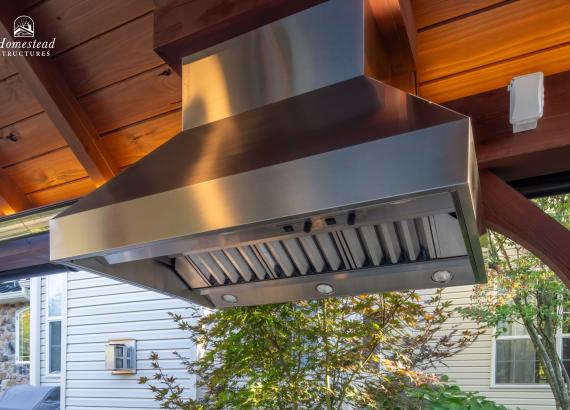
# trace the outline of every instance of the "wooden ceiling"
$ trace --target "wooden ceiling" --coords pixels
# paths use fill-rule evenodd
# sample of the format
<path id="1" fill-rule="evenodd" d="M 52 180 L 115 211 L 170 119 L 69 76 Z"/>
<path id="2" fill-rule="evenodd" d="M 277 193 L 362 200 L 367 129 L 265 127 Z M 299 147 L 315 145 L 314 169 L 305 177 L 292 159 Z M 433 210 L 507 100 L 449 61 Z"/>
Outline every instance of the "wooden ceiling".
<path id="1" fill-rule="evenodd" d="M 424 98 L 440 103 L 507 86 L 513 76 L 539 71 L 543 71 L 546 76 L 570 70 L 570 2 L 566 0 L 478 0 L 474 1 L 454 0 L 412 0 L 417 30 L 417 79 L 419 92 Z"/>
<path id="2" fill-rule="evenodd" d="M 32 76 L 28 67 L 16 64 L 12 57 L 0 57 L 0 210 L 5 214 L 84 196 L 110 176 L 129 166 L 180 131 L 181 79 L 153 50 L 153 1 L 146 0 L 11 0 L 35 20 L 37 32 L 47 37 L 56 37 L 56 49 L 46 72 L 58 71 L 58 75 Z M 444 103 L 506 86 L 513 76 L 538 71 L 550 75 L 570 70 L 570 2 L 566 0 L 473 1 L 457 0 L 412 0 L 417 31 L 416 76 L 418 94 L 436 102 Z M 87 123 L 88 132 L 74 139 L 73 132 L 81 134 L 85 127 L 62 123 L 56 119 L 62 110 L 56 101 L 38 100 L 38 87 L 48 90 L 54 77 L 69 86 L 71 97 L 79 103 L 74 109 Z"/>
<path id="3" fill-rule="evenodd" d="M 99 140 L 110 160 L 118 170 L 127 167 L 180 131 L 181 80 L 153 51 L 153 2 L 149 0 L 27 0 L 28 7 L 21 11 L 34 19 L 37 31 L 49 38 L 56 35 L 56 50 L 52 59 L 95 129 Z M 96 183 L 79 160 L 32 92 L 25 79 L 16 71 L 12 57 L 0 57 L 0 165 L 5 175 L 20 189 L 32 208 L 86 195 L 96 187 Z M 11 213 L 14 209 L 4 207 L 4 213 Z"/>

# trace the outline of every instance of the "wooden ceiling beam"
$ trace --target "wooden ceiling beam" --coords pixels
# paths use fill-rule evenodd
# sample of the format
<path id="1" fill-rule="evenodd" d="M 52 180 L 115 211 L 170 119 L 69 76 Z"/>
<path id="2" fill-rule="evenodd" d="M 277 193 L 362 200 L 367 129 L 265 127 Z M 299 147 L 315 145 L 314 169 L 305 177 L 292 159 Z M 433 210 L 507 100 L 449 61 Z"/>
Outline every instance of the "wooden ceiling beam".
<path id="1" fill-rule="evenodd" d="M 155 0 L 154 25 L 154 49 L 173 70 L 181 76 L 181 58 L 232 38 L 325 1 L 325 0 L 225 0 L 220 1 L 202 0 Z"/>
<path id="2" fill-rule="evenodd" d="M 476 146 L 479 169 L 493 169 L 508 181 L 570 171 L 570 114 L 558 117 L 547 118 L 539 122 L 538 128 L 524 133 L 507 135 Z"/>
<path id="3" fill-rule="evenodd" d="M 570 96 L 570 71 L 545 77 L 545 95 L 544 114 L 536 129 L 514 134 L 509 119 L 509 93 L 506 87 L 475 95 L 446 103 L 445 106 L 472 118 L 478 163 L 481 169 L 490 169 L 502 178 L 508 181 L 570 171 L 570 106 L 567 101 Z"/>
<path id="4" fill-rule="evenodd" d="M 28 268 L 33 266 L 46 264 L 50 262 L 49 251 L 49 233 L 46 232 L 34 235 L 11 240 L 3 241 L 0 245 L 0 280 L 10 280 L 3 271 L 9 271 Z"/>
<path id="5" fill-rule="evenodd" d="M 237 36 L 321 3 L 326 0 L 228 0 L 214 1 L 208 0 L 155 0 L 154 27 L 154 49 L 177 73 L 181 75 L 181 59 L 185 56 L 192 54 Z M 391 77 L 383 80 L 392 85 L 415 93 L 416 31 L 411 0 L 363 0 L 368 4 L 375 20 L 379 36 L 388 56 L 381 61 L 390 67 Z"/>
<path id="6" fill-rule="evenodd" d="M 391 74 L 391 77 L 388 82 L 393 86 L 415 94 L 416 92 L 416 81 L 415 77 L 416 69 L 416 34 L 417 34 L 412 5 L 410 0 L 368 0 L 383 44 L 387 51 Z"/>
<path id="7" fill-rule="evenodd" d="M 11 58 L 11 62 L 39 102 L 89 175 L 98 187 L 117 174 L 118 170 L 105 151 L 96 129 L 74 95 L 71 89 L 50 57 L 40 57 L 20 56 Z M 0 33 L 8 39 L 13 40 L 12 33 L 14 18 L 18 15 L 11 2 L 5 2 L 0 10 Z"/>
<path id="8" fill-rule="evenodd" d="M 556 273 L 566 285 L 570 287 L 570 231 L 556 221 L 496 175 L 488 170 L 481 170 L 480 175 L 484 219 L 487 227 L 513 240 L 521 245 L 538 257 Z"/>

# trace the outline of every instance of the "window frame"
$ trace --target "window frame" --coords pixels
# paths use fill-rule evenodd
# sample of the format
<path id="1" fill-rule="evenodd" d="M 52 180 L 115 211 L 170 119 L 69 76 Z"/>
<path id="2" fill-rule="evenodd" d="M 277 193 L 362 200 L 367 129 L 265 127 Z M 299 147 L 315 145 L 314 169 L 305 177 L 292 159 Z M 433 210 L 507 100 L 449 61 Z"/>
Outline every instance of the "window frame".
<path id="1" fill-rule="evenodd" d="M 566 315 L 570 315 L 570 311 L 564 311 L 561 306 L 561 310 L 560 314 L 562 321 L 562 325 L 561 325 L 557 335 L 557 351 L 559 355 L 562 360 L 562 363 L 564 363 L 564 358 L 562 357 L 563 353 L 563 343 L 564 339 L 570 339 L 570 332 L 565 333 L 563 330 L 564 328 L 564 316 Z"/>
<path id="2" fill-rule="evenodd" d="M 61 375 L 63 354 L 63 313 L 64 305 L 63 300 L 65 291 L 64 287 L 65 279 L 62 274 L 58 274 L 54 275 L 46 276 L 46 295 L 45 299 L 46 305 L 46 376 L 57 376 Z M 60 322 L 60 363 L 58 371 L 51 371 L 51 340 L 52 334 L 50 324 L 53 322 Z M 60 302 L 60 316 L 50 316 L 49 302 L 50 288 L 50 276 L 60 276 L 61 285 L 60 287 L 61 291 Z"/>
<path id="3" fill-rule="evenodd" d="M 530 339 L 530 335 L 497 335 L 496 326 L 493 330 L 492 339 L 491 364 L 490 387 L 500 389 L 519 389 L 523 388 L 540 389 L 550 389 L 550 385 L 547 383 L 534 383 L 530 384 L 512 383 L 496 383 L 496 350 L 497 340 L 519 340 Z M 557 353 L 561 358 L 562 352 L 562 341 L 564 337 L 570 339 L 570 333 L 562 333 L 562 325 L 558 330 L 556 338 Z M 562 316 L 563 311 L 558 314 Z M 569 311 L 564 313 L 570 313 Z"/>
<path id="4" fill-rule="evenodd" d="M 15 313 L 15 362 L 17 364 L 30 364 L 30 356 L 27 361 L 21 360 L 20 343 L 20 318 L 21 314 L 27 310 L 31 316 L 30 306 L 25 306 L 18 309 Z M 30 345 L 28 355 L 31 356 L 31 322 L 30 325 L 30 338 L 29 343 Z"/>

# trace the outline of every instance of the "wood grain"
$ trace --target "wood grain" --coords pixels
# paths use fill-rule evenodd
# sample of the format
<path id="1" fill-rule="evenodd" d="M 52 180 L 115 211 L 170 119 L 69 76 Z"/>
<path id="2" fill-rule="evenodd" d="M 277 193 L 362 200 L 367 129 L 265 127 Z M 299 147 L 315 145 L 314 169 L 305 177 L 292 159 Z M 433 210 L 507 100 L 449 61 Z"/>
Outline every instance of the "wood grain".
<path id="1" fill-rule="evenodd" d="M 4 128 L 0 129 L 0 166 L 4 167 L 12 164 L 17 163 L 66 146 L 66 143 L 45 112 L 16 123 Z M 17 138 L 16 142 L 6 137 L 13 134 Z"/>
<path id="2" fill-rule="evenodd" d="M 486 65 L 561 44 L 570 42 L 570 2 L 566 0 L 537 1 L 533 0 L 521 0 L 486 12 L 475 15 L 418 33 L 418 76 L 420 82 L 428 81 Z"/>
<path id="3" fill-rule="evenodd" d="M 5 241 L 0 244 L 0 272 L 2 272 L 14 269 L 19 269 L 37 265 L 49 263 L 49 233 L 46 232 L 28 237 Z"/>
<path id="4" fill-rule="evenodd" d="M 160 116 L 111 133 L 102 138 L 103 144 L 117 165 L 122 168 L 132 165 L 140 159 L 179 133 L 181 129 L 181 110 L 174 111 Z"/>
<path id="5" fill-rule="evenodd" d="M 477 69 L 459 73 L 451 76 L 424 83 L 419 85 L 419 95 L 431 101 L 441 103 L 484 92 L 502 87 L 506 88 L 512 78 L 516 76 L 541 71 L 547 76 L 565 71 L 570 71 L 570 44 L 566 44 L 494 64 Z"/>
<path id="6" fill-rule="evenodd" d="M 86 177 L 63 184 L 40 190 L 26 195 L 29 200 L 35 207 L 47 205 L 82 197 L 93 191 L 96 187 L 92 180 Z"/>
<path id="7" fill-rule="evenodd" d="M 99 142 L 97 131 L 73 94 L 66 81 L 51 58 L 28 56 L 17 56 L 11 61 L 21 77 L 66 141 L 73 152 L 97 185 L 101 185 L 116 174 L 117 170 L 107 156 Z M 13 35 L 13 22 L 18 14 L 16 10 L 7 2 L 0 11 L 0 33 L 10 40 Z"/>
<path id="8" fill-rule="evenodd" d="M 4 215 L 8 215 L 28 209 L 31 205 L 28 199 L 24 195 L 20 188 L 13 180 L 4 169 L 0 168 L 0 210 Z"/>
<path id="9" fill-rule="evenodd" d="M 6 168 L 5 169 L 8 174 L 25 194 L 79 179 L 87 176 L 86 172 L 72 152 L 70 148 L 66 147 Z"/>
<path id="10" fill-rule="evenodd" d="M 18 7 L 23 11 L 41 2 L 43 0 L 18 0 Z"/>
<path id="11" fill-rule="evenodd" d="M 81 103 L 101 135 L 135 123 L 160 114 L 171 111 L 181 106 L 181 79 L 165 65 L 115 84 L 81 98 Z"/>
<path id="12" fill-rule="evenodd" d="M 474 0 L 470 1 L 454 0 L 413 0 L 413 10 L 417 28 L 420 29 L 473 12 L 504 2 L 504 0 Z"/>
<path id="13" fill-rule="evenodd" d="M 505 180 L 514 180 L 570 171 L 570 136 L 568 132 L 570 128 L 570 114 L 542 119 L 537 129 L 518 134 L 511 134 L 477 146 L 477 155 L 479 168 L 491 168 Z"/>
<path id="14" fill-rule="evenodd" d="M 545 96 L 544 115 L 539 121 L 537 129 L 515 134 L 512 133 L 512 127 L 509 122 L 509 93 L 505 87 L 446 103 L 447 107 L 471 117 L 477 149 L 477 157 L 480 168 L 490 168 L 502 178 L 506 180 L 512 180 L 570 171 L 570 135 L 568 131 L 570 127 L 570 71 L 545 77 Z"/>
<path id="15" fill-rule="evenodd" d="M 323 2 L 323 0 L 158 0 L 155 12 L 155 51 L 180 75 L 182 58 L 277 20 L 302 11 Z M 416 30 L 410 0 L 365 0 L 368 4 L 372 17 L 376 21 L 377 35 L 390 56 L 386 59 L 378 55 L 374 62 L 381 62 L 383 75 L 387 72 L 384 66 L 389 66 L 389 78 L 379 77 L 384 81 L 410 92 L 415 92 L 415 42 Z"/>
<path id="16" fill-rule="evenodd" d="M 153 50 L 153 14 L 147 14 L 118 28 L 93 39 L 57 56 L 55 60 L 77 97 L 125 79 L 163 64 L 162 60 Z"/>
<path id="17" fill-rule="evenodd" d="M 155 50 L 174 70 L 180 74 L 181 58 L 244 33 L 322 2 L 323 0 L 157 0 L 155 11 L 155 33 L 154 38 Z"/>
<path id="18" fill-rule="evenodd" d="M 2 80 L 6 78 L 15 74 L 16 74 L 16 70 L 10 62 L 10 58 L 6 57 L 1 57 L 0 60 L 0 80 Z"/>
<path id="19" fill-rule="evenodd" d="M 35 21 L 40 35 L 48 38 L 56 37 L 55 47 L 57 54 L 86 41 L 136 18 L 153 10 L 152 0 L 96 0 L 48 0 L 39 4 L 30 10 L 29 14 Z"/>
<path id="20" fill-rule="evenodd" d="M 34 96 L 31 91 L 26 85 L 20 75 L 15 75 L 0 82 L 0 99 L 2 106 L 0 110 L 0 129 L 28 117 L 39 113 L 43 110 L 39 103 Z"/>
<path id="21" fill-rule="evenodd" d="M 480 178 L 483 201 L 485 223 L 487 227 L 508 237 L 523 246 L 537 256 L 556 273 L 566 285 L 570 286 L 570 237 L 570 231 L 546 214 L 530 201 L 491 172 L 483 170 L 480 174 Z"/>
<path id="22" fill-rule="evenodd" d="M 509 122 L 509 92 L 505 86 L 497 89 L 455 100 L 445 103 L 446 107 L 471 117 L 476 143 L 486 143 L 512 134 L 512 127 Z M 570 113 L 570 106 L 567 102 L 570 98 L 570 71 L 544 77 L 545 99 L 543 118 L 539 121 L 539 127 L 545 119 Z"/>
<path id="23" fill-rule="evenodd" d="M 416 86 L 414 73 L 416 69 L 416 30 L 412 8 L 410 0 L 369 0 L 369 4 L 381 42 L 388 55 L 383 64 L 389 65 L 390 77 L 387 82 L 391 85 L 411 93 L 416 93 Z M 375 60 L 381 56 L 376 56 L 371 59 Z M 377 75 L 376 79 L 382 79 Z"/>

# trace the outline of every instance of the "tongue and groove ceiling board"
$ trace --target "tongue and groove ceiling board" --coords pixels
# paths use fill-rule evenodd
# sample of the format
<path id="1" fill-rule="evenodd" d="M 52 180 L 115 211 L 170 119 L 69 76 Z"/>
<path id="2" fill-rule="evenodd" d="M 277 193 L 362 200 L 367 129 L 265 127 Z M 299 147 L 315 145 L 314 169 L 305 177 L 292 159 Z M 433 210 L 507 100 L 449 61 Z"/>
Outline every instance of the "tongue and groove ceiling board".
<path id="1" fill-rule="evenodd" d="M 36 191 L 30 193 L 26 195 L 30 202 L 36 207 L 60 203 L 71 199 L 80 198 L 88 194 L 97 188 L 92 180 L 88 177 L 84 177 L 70 182 L 64 183 Z"/>
<path id="2" fill-rule="evenodd" d="M 31 117 L 44 111 L 41 106 L 32 93 L 19 74 L 15 74 L 5 79 L 0 82 L 0 100 L 2 103 L 2 108 L 0 111 L 0 128 L 4 128 L 23 119 Z"/>
<path id="3" fill-rule="evenodd" d="M 119 168 L 124 168 L 133 164 L 150 152 L 170 139 L 180 131 L 180 127 L 181 109 L 176 109 L 148 120 L 115 130 L 105 135 L 103 141 L 107 150 Z"/>
<path id="4" fill-rule="evenodd" d="M 98 130 L 103 135 L 113 131 L 180 108 L 181 104 L 181 85 L 180 78 L 171 71 L 166 64 L 158 67 L 109 86 L 80 98 L 80 101 Z"/>
<path id="5" fill-rule="evenodd" d="M 104 33 L 115 30 L 129 22 L 153 11 L 153 2 L 148 0 L 45 0 L 28 10 L 28 14 L 37 21 L 36 25 L 41 33 L 56 35 L 56 54 L 58 54 L 89 41 Z"/>
<path id="6" fill-rule="evenodd" d="M 0 133 L 4 138 L 0 140 L 0 167 L 7 167 L 19 163 L 24 162 L 30 158 L 39 157 L 43 154 L 65 147 L 67 144 L 63 138 L 45 113 L 41 113 L 11 124 L 0 129 Z M 17 141 L 12 141 L 4 137 L 11 134 L 17 137 Z"/>
<path id="7" fill-rule="evenodd" d="M 513 76 L 541 70 L 548 75 L 570 70 L 570 3 L 566 0 L 467 1 L 451 0 L 415 0 L 413 4 L 418 31 L 417 38 L 417 77 L 419 93 L 422 97 L 440 103 L 479 93 L 507 85 Z"/>
<path id="8" fill-rule="evenodd" d="M 479 0 L 475 1 L 441 0 L 413 0 L 414 14 L 417 30 L 425 30 L 431 26 L 440 25 L 453 19 L 461 18 L 465 16 L 507 2 L 504 0 Z"/>
<path id="9" fill-rule="evenodd" d="M 40 157 L 34 158 L 14 165 L 7 168 L 6 171 L 24 192 L 34 192 L 85 177 L 87 174 L 85 170 L 74 155 L 70 148 L 66 147 L 61 149 L 50 152 Z"/>
<path id="10" fill-rule="evenodd" d="M 144 71 L 152 69 L 165 64 L 158 55 L 149 51 L 148 47 L 152 42 L 152 28 L 153 17 L 152 13 L 147 13 L 142 16 L 115 29 L 92 39 L 79 47 L 73 48 L 64 53 L 56 55 L 55 60 L 67 79 L 75 94 L 79 98 L 89 93 L 137 75 Z"/>
<path id="11" fill-rule="evenodd" d="M 508 182 L 570 172 L 570 135 L 567 130 L 570 126 L 570 2 L 566 0 L 490 0 L 470 1 L 448 0 L 412 0 L 417 32 L 417 89 L 420 96 L 447 106 L 472 118 L 480 168 L 491 169 Z M 539 71 L 545 73 L 545 112 L 536 130 L 514 135 L 508 121 L 509 109 L 509 94 L 506 88 L 513 77 Z"/>
<path id="12" fill-rule="evenodd" d="M 153 51 L 153 0 L 69 0 L 11 1 L 34 19 L 37 33 L 43 37 L 56 37 L 56 48 L 52 60 L 95 127 L 101 144 L 113 162 L 120 169 L 132 164 L 180 130 L 180 80 Z M 23 199 L 17 202 L 16 209 L 1 205 L 0 212 L 7 214 L 24 209 L 19 204 L 26 202 L 26 207 L 41 206 L 83 196 L 97 187 L 75 156 L 58 130 L 8 57 L 0 57 L 0 98 L 2 102 L 0 113 L 0 177 L 8 178 L 6 186 L 15 186 Z"/>

